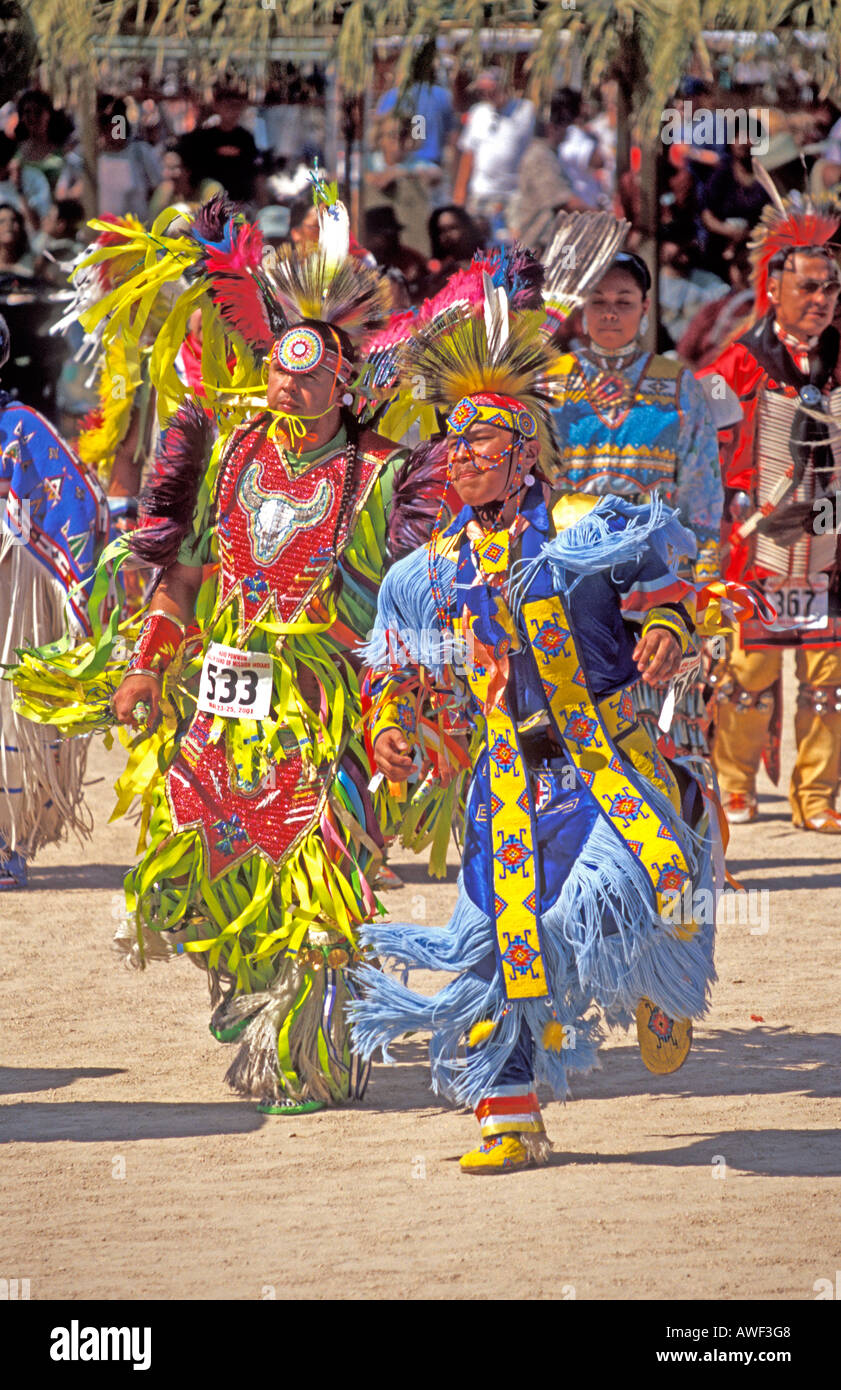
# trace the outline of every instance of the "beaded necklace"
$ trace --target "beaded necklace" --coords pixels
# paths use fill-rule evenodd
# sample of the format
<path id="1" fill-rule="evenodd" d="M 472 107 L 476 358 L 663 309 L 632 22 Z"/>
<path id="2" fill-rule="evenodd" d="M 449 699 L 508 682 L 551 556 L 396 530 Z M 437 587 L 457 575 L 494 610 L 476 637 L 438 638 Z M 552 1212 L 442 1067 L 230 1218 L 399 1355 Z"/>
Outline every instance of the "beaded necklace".
<path id="1" fill-rule="evenodd" d="M 613 429 L 622 424 L 632 409 L 641 399 L 636 387 L 628 378 L 623 369 L 639 352 L 639 344 L 635 341 L 616 351 L 607 351 L 591 343 L 583 353 L 599 370 L 591 383 L 587 381 L 586 374 L 582 372 L 586 397 L 593 411 L 604 424 Z M 649 354 L 639 379 L 644 377 L 646 368 L 651 359 Z"/>
<path id="2" fill-rule="evenodd" d="M 519 525 L 525 488 L 518 489 L 516 511 L 510 523 L 506 527 L 487 530 L 482 527 L 484 533 L 480 538 L 470 534 L 472 528 L 469 521 L 467 528 L 471 554 L 477 574 L 487 588 L 494 587 L 499 583 L 509 567 L 511 543 L 519 533 Z"/>

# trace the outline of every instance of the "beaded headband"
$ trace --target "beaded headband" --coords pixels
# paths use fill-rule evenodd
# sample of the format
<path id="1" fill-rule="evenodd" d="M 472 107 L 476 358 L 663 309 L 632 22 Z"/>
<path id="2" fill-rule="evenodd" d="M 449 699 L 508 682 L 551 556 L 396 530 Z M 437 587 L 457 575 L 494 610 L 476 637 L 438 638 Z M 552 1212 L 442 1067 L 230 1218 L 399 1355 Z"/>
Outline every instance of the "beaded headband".
<path id="1" fill-rule="evenodd" d="M 522 406 L 520 402 L 512 397 L 495 393 L 485 392 L 463 397 L 454 407 L 447 418 L 448 430 L 460 435 L 477 420 L 510 430 L 525 439 L 534 438 L 537 432 L 537 423 L 534 416 Z"/>

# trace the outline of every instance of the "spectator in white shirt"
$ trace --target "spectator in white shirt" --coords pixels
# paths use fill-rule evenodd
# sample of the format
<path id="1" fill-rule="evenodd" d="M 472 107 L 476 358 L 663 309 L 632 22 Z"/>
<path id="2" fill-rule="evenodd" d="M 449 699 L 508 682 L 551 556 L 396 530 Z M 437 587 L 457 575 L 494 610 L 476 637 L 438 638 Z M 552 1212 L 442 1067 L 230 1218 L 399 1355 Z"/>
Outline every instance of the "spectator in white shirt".
<path id="1" fill-rule="evenodd" d="M 557 95 L 559 123 L 564 126 L 560 139 L 558 155 L 562 171 L 569 182 L 576 197 L 590 208 L 605 207 L 609 205 L 609 201 L 605 196 L 597 174 L 602 162 L 599 152 L 599 143 L 596 135 L 587 129 L 581 111 L 581 94 L 570 88 L 562 88 Z"/>
<path id="2" fill-rule="evenodd" d="M 458 145 L 461 154 L 455 178 L 453 202 L 459 205 L 466 205 L 471 214 L 488 217 L 495 232 L 502 230 L 505 210 L 510 198 L 516 193 L 520 160 L 534 133 L 535 111 L 532 102 L 511 95 L 500 69 L 490 67 L 479 75 L 473 87 L 481 99 L 469 111 Z"/>
<path id="3" fill-rule="evenodd" d="M 571 183 L 562 169 L 557 151 L 568 121 L 568 110 L 564 96 L 560 94 L 552 99 L 547 117 L 538 126 L 539 133 L 530 141 L 519 163 L 517 195 L 509 203 L 508 220 L 513 237 L 539 257 L 549 244 L 557 212 L 562 209 L 570 211 L 584 211 L 589 206 L 574 193 Z"/>
<path id="4" fill-rule="evenodd" d="M 618 115 L 618 83 L 612 79 L 602 84 L 600 91 L 602 111 L 589 122 L 587 128 L 597 139 L 600 166 L 598 176 L 603 192 L 612 197 L 615 188 Z"/>
<path id="5" fill-rule="evenodd" d="M 161 181 L 160 161 L 151 146 L 133 138 L 124 100 L 105 94 L 98 97 L 98 124 L 99 136 L 98 177 L 99 213 L 122 217 L 130 213 L 142 220 L 146 217 L 149 202 L 154 191 Z"/>

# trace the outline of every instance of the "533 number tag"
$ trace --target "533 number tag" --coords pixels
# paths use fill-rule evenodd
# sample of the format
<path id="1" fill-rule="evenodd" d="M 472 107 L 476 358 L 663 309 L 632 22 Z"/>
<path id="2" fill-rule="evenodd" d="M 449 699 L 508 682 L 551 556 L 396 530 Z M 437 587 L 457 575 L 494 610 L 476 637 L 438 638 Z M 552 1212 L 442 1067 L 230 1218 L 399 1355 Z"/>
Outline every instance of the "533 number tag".
<path id="1" fill-rule="evenodd" d="M 199 709 L 210 714 L 233 718 L 265 719 L 270 711 L 272 684 L 272 659 L 269 654 L 245 651 L 211 642 L 206 653 L 202 669 L 198 705 Z"/>

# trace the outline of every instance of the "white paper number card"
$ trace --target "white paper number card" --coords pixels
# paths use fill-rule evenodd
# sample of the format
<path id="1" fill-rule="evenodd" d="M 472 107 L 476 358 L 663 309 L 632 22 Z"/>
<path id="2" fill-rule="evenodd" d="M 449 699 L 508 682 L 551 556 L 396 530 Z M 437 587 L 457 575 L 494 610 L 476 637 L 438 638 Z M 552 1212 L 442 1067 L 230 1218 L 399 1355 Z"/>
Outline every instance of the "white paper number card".
<path id="1" fill-rule="evenodd" d="M 201 711 L 225 717 L 246 718 L 259 720 L 267 717 L 270 710 L 272 686 L 272 658 L 270 654 L 245 651 L 211 642 L 206 653 L 202 669 L 198 707 Z"/>

